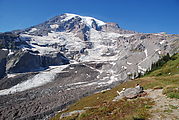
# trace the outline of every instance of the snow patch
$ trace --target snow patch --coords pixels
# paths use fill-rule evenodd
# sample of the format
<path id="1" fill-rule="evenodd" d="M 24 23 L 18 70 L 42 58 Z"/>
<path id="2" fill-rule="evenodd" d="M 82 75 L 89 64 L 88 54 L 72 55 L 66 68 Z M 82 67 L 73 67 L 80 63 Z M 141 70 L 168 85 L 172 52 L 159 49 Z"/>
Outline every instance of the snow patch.
<path id="1" fill-rule="evenodd" d="M 35 51 L 36 51 L 36 50 L 40 52 L 40 54 L 47 54 L 53 52 L 59 52 L 59 48 L 49 47 L 55 44 L 57 44 L 61 46 L 63 46 L 64 45 L 66 49 L 68 49 L 72 51 L 79 51 L 83 48 L 85 47 L 85 42 L 79 38 L 75 36 L 76 35 L 72 33 L 60 32 L 51 32 L 53 33 L 48 33 L 48 35 L 46 36 L 36 36 L 24 34 L 21 34 L 21 37 L 25 39 L 25 38 L 29 38 L 32 40 L 28 43 L 32 46 L 32 50 Z M 23 45 L 22 47 L 24 47 Z"/>
<path id="2" fill-rule="evenodd" d="M 7 78 L 11 78 L 17 76 L 17 74 L 7 74 Z"/>
<path id="3" fill-rule="evenodd" d="M 9 56 L 14 54 L 14 53 L 10 48 L 8 55 Z"/>
<path id="4" fill-rule="evenodd" d="M 60 26 L 57 24 L 53 24 L 55 25 L 50 25 L 51 28 L 54 29 L 58 28 Z"/>
<path id="5" fill-rule="evenodd" d="M 162 54 L 162 51 L 158 51 L 158 54 Z"/>
<path id="6" fill-rule="evenodd" d="M 128 65 L 132 65 L 132 63 L 128 62 L 127 63 Z"/>
<path id="7" fill-rule="evenodd" d="M 144 52 L 146 56 L 147 58 L 148 56 L 148 52 L 146 48 L 144 51 Z"/>
<path id="8" fill-rule="evenodd" d="M 88 82 L 79 82 L 75 83 L 67 84 L 67 86 L 79 85 L 87 83 Z"/>
<path id="9" fill-rule="evenodd" d="M 138 66 L 138 72 L 144 74 L 146 71 L 146 69 L 141 67 L 142 66 Z"/>
<path id="10" fill-rule="evenodd" d="M 51 66 L 48 70 L 40 72 L 40 73 L 36 75 L 32 78 L 16 85 L 8 89 L 0 90 L 0 95 L 5 95 L 12 94 L 18 92 L 24 91 L 35 87 L 41 86 L 52 81 L 55 77 L 57 73 L 59 73 L 69 65 L 63 65 L 61 66 Z"/>
<path id="11" fill-rule="evenodd" d="M 29 32 L 31 33 L 32 32 L 37 31 L 37 28 L 32 28 Z"/>
<path id="12" fill-rule="evenodd" d="M 108 88 L 106 89 L 105 89 L 99 92 L 105 92 L 110 90 L 112 89 Z"/>
<path id="13" fill-rule="evenodd" d="M 122 66 L 121 68 L 126 70 L 128 68 L 126 66 Z"/>
<path id="14" fill-rule="evenodd" d="M 167 41 L 165 40 L 161 40 L 163 41 L 159 42 L 161 45 L 165 43 Z"/>

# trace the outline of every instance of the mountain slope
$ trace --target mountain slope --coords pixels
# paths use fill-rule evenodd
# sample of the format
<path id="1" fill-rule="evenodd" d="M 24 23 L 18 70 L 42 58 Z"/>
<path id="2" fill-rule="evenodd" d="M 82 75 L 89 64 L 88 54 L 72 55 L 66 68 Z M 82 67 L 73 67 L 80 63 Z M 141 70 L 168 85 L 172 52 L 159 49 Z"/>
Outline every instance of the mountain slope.
<path id="1" fill-rule="evenodd" d="M 90 96 L 81 99 L 74 104 L 72 105 L 66 110 L 59 113 L 53 118 L 51 119 L 54 120 L 59 119 L 62 113 L 66 113 L 77 110 L 83 110 L 87 111 L 81 114 L 73 114 L 72 116 L 63 118 L 62 120 L 67 120 L 71 119 L 78 120 L 87 120 L 93 118 L 101 120 L 101 119 L 106 120 L 124 120 L 145 119 L 150 118 L 151 120 L 155 119 L 159 119 L 155 117 L 160 117 L 160 119 L 179 119 L 176 117 L 179 117 L 177 112 L 179 100 L 179 91 L 177 91 L 179 87 L 179 73 L 178 75 L 179 69 L 179 54 L 174 55 L 176 56 L 172 56 L 171 60 L 170 60 L 160 68 L 154 71 L 153 71 L 146 77 L 139 78 L 122 84 L 110 90 L 100 92 Z M 123 88 L 129 88 L 134 87 L 137 83 L 141 84 L 144 88 L 144 90 L 149 94 L 145 97 L 143 97 L 130 100 L 123 100 L 115 102 L 112 101 L 117 94 L 116 91 L 119 90 L 119 92 Z M 159 73 L 157 72 L 160 71 L 167 70 L 166 69 L 170 71 L 168 75 L 155 76 L 155 73 Z M 171 65 L 172 63 L 173 67 L 167 67 Z M 164 95 L 160 94 L 162 90 Z M 169 99 L 170 98 L 178 98 L 176 99 Z M 168 98 L 167 99 L 165 95 L 167 95 Z"/>
<path id="2" fill-rule="evenodd" d="M 0 79 L 0 94 L 1 98 L 0 103 L 0 119 L 41 119 L 62 109 L 80 98 L 102 90 L 111 88 L 117 85 L 139 76 L 150 70 L 153 63 L 157 61 L 167 54 L 172 55 L 179 52 L 179 35 L 166 34 L 160 33 L 139 33 L 123 29 L 115 23 L 107 23 L 92 17 L 83 16 L 71 14 L 62 14 L 37 25 L 21 30 L 17 30 L 0 34 L 0 52 L 5 53 L 4 57 L 0 58 L 0 63 L 3 63 L 0 70 L 2 79 Z"/>

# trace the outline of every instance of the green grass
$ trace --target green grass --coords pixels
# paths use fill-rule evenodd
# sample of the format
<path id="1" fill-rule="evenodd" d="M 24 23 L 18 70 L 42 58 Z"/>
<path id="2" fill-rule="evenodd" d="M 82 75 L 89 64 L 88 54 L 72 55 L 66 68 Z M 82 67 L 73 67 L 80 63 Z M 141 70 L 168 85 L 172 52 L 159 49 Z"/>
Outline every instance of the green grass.
<path id="1" fill-rule="evenodd" d="M 167 88 L 170 84 L 170 86 L 175 86 L 175 87 L 179 86 L 179 74 L 176 75 L 168 76 L 152 77 L 149 77 L 139 78 L 145 82 L 145 84 L 143 85 L 145 89 L 150 89 L 148 88 L 152 89 L 163 88 L 164 90 L 166 86 Z"/>
<path id="2" fill-rule="evenodd" d="M 177 54 L 175 55 L 170 58 L 172 60 L 170 60 L 162 66 L 156 70 L 149 73 L 147 76 L 171 76 L 172 75 L 179 74 L 179 54 Z"/>
<path id="3" fill-rule="evenodd" d="M 173 105 L 169 105 L 170 108 L 173 109 L 178 109 L 178 107 Z"/>
<path id="4" fill-rule="evenodd" d="M 168 62 L 167 62 L 162 66 L 156 70 L 151 72 L 144 77 L 145 80 L 147 76 L 148 77 L 150 78 L 150 77 L 155 79 L 155 81 L 150 83 L 151 84 L 147 84 L 147 88 L 152 88 L 153 86 L 153 88 L 157 87 L 159 88 L 163 88 L 163 95 L 164 93 L 167 97 L 171 98 L 175 98 L 179 99 L 179 54 L 175 54 L 177 55 L 172 56 Z"/>
<path id="5" fill-rule="evenodd" d="M 170 109 L 167 109 L 163 111 L 166 113 L 170 113 L 174 112 Z"/>
<path id="6" fill-rule="evenodd" d="M 136 80 L 124 83 L 108 91 L 95 94 L 83 98 L 79 100 L 79 101 L 72 105 L 65 111 L 56 115 L 52 120 L 58 120 L 63 112 L 70 112 L 76 110 L 81 110 L 86 108 L 84 107 L 92 107 L 92 109 L 87 109 L 87 111 L 81 115 L 76 118 L 76 120 L 93 120 L 92 118 L 100 119 L 105 120 L 116 120 L 118 117 L 118 120 L 133 120 L 137 118 L 141 118 L 141 119 L 149 117 L 149 113 L 148 111 L 151 107 L 153 105 L 153 101 L 150 99 L 143 99 L 141 98 L 135 99 L 131 101 L 124 100 L 117 102 L 112 102 L 112 101 L 117 95 L 116 91 L 119 90 L 119 91 L 122 90 L 123 87 L 128 88 L 135 87 L 136 83 L 139 83 L 144 86 L 147 81 L 148 84 L 152 81 L 148 80 L 145 82 L 141 79 L 138 79 Z M 69 120 L 72 118 L 65 118 L 61 120 Z"/>
<path id="7" fill-rule="evenodd" d="M 174 86 L 169 86 L 164 88 L 163 93 L 164 94 L 168 95 L 166 96 L 171 98 L 175 98 L 179 99 L 179 85 L 177 88 L 177 85 L 172 85 Z"/>
<path id="8" fill-rule="evenodd" d="M 76 115 L 69 117 L 64 118 L 61 120 L 73 120 L 71 119 L 80 120 L 116 120 L 131 120 L 139 118 L 142 119 L 146 119 L 149 115 L 148 110 L 149 108 L 145 106 L 153 105 L 153 102 L 149 99 L 143 98 L 139 98 L 137 99 L 131 100 L 129 101 L 123 100 L 116 102 L 101 102 L 97 107 L 89 109 L 87 109 L 85 113 L 83 113 L 80 115 L 76 116 Z M 56 118 L 55 118 L 52 120 L 56 120 Z"/>
<path id="9" fill-rule="evenodd" d="M 176 56 L 172 56 L 171 60 L 166 63 L 162 66 L 156 70 L 151 72 L 147 75 L 141 78 L 140 78 L 130 81 L 123 83 L 108 91 L 103 92 L 95 94 L 85 97 L 81 99 L 73 105 L 69 106 L 67 110 L 60 113 L 51 119 L 53 120 L 57 120 L 59 119 L 61 114 L 65 112 L 70 112 L 76 110 L 81 110 L 86 108 L 84 107 L 91 107 L 90 109 L 86 109 L 86 112 L 85 112 L 80 115 L 76 115 L 62 119 L 63 120 L 117 120 L 142 120 L 147 119 L 150 115 L 149 109 L 152 108 L 153 102 L 151 99 L 143 98 L 139 98 L 131 100 L 121 100 L 117 102 L 112 102 L 112 101 L 117 94 L 116 91 L 121 91 L 123 87 L 124 88 L 129 88 L 134 87 L 138 83 L 146 89 L 159 89 L 163 88 L 163 92 L 167 97 L 179 99 L 179 68 L 179 54 L 174 55 Z M 170 112 L 170 110 L 167 110 L 163 112 Z"/>

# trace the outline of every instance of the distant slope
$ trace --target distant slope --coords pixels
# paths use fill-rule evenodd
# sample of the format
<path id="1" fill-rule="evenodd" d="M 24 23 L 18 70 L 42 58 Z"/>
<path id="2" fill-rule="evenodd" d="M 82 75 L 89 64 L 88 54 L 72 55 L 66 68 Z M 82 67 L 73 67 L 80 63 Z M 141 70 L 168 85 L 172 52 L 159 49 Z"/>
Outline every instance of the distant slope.
<path id="1" fill-rule="evenodd" d="M 164 99 L 166 94 L 169 98 L 178 98 L 178 101 L 177 99 L 173 99 L 173 101 L 178 102 L 179 102 L 179 54 L 175 54 L 177 55 L 172 56 L 170 60 L 158 69 L 151 72 L 146 76 L 130 81 L 124 83 L 110 90 L 94 94 L 90 96 L 83 98 L 71 106 L 66 110 L 57 114 L 52 120 L 55 120 L 60 119 L 60 116 L 62 113 L 69 112 L 76 110 L 85 110 L 87 111 L 81 114 L 75 114 L 70 117 L 63 118 L 63 120 L 82 120 L 97 119 L 102 120 L 100 119 L 107 120 L 138 120 L 138 119 L 142 120 L 153 117 L 151 115 L 159 114 L 160 113 L 167 118 L 168 117 L 172 117 L 175 119 L 178 113 L 174 113 L 176 112 L 178 107 L 170 104 L 173 104 L 172 103 L 172 99 L 170 101 L 168 107 L 167 105 L 164 107 L 168 108 L 162 112 L 163 111 L 159 111 L 157 112 L 152 110 L 156 107 L 152 106 L 158 103 L 156 101 L 155 99 L 145 98 L 139 98 L 131 100 L 123 100 L 116 102 L 112 102 L 112 99 L 117 95 L 116 91 L 118 90 L 120 91 L 123 87 L 127 88 L 134 87 L 137 82 L 143 86 L 144 86 L 145 90 L 148 91 L 152 92 L 153 91 L 158 93 L 156 94 L 159 94 L 157 90 L 162 90 L 163 91 L 163 95 L 162 99 Z M 148 93 L 149 95 L 153 93 Z"/>
<path id="2" fill-rule="evenodd" d="M 153 71 L 146 76 L 163 76 L 172 75 L 179 74 L 179 54 L 177 54 L 175 55 L 168 59 L 170 59 L 170 60 L 160 68 L 155 70 L 156 71 Z"/>

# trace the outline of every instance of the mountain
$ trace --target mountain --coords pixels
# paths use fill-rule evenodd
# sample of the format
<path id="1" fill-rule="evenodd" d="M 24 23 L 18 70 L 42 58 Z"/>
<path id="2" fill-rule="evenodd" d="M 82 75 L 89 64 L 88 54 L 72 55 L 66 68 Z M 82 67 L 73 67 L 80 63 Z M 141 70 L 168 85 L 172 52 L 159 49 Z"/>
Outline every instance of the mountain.
<path id="1" fill-rule="evenodd" d="M 144 76 L 131 81 L 128 81 L 117 86 L 111 89 L 108 89 L 83 98 L 79 100 L 75 103 L 71 105 L 66 109 L 60 112 L 50 120 L 68 120 L 72 119 L 77 120 L 88 120 L 93 118 L 101 120 L 136 120 L 134 119 L 141 120 L 167 120 L 178 119 L 179 117 L 178 105 L 179 101 L 179 54 L 176 54 L 171 57 L 165 57 L 157 62 L 161 64 L 156 68 L 152 70 Z M 125 98 L 117 101 L 113 101 L 118 97 L 119 97 L 116 91 L 120 91 L 126 88 L 125 92 L 129 94 L 135 95 L 135 91 L 128 91 L 134 89 L 135 89 L 136 84 L 140 84 L 144 89 L 144 93 L 140 96 L 134 97 L 130 99 Z"/>
<path id="2" fill-rule="evenodd" d="M 179 35 L 160 33 L 140 33 L 120 28 L 117 23 L 107 23 L 92 17 L 83 16 L 67 13 L 55 17 L 43 23 L 21 30 L 16 30 L 0 34 L 0 59 L 1 66 L 0 73 L 0 93 L 1 97 L 0 106 L 0 118 L 5 119 L 27 119 L 42 118 L 64 108 L 78 99 L 84 96 L 109 88 L 113 87 L 128 80 L 133 79 L 150 70 L 153 63 L 155 63 L 165 55 L 172 55 L 179 52 Z M 12 115 L 8 115 L 11 111 Z"/>

